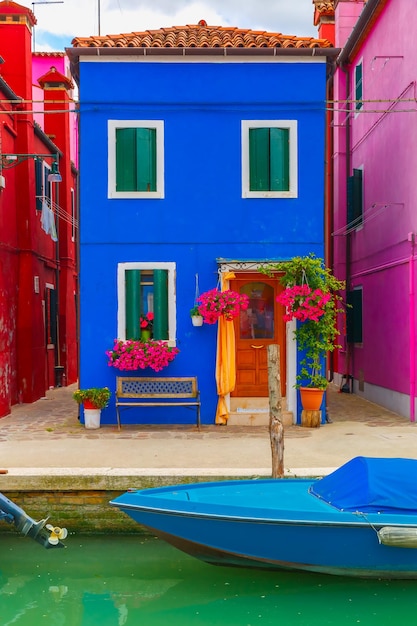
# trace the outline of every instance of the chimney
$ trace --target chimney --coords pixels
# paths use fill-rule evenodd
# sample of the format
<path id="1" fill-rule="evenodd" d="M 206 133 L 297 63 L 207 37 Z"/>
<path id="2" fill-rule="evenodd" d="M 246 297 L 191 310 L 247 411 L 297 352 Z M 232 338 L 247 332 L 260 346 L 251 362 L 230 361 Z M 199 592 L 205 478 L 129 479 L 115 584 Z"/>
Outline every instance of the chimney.
<path id="1" fill-rule="evenodd" d="M 322 39 L 326 39 L 331 42 L 334 47 L 335 43 L 335 0 L 313 0 L 313 4 L 315 5 L 314 16 L 314 25 L 318 27 L 318 38 Z"/>

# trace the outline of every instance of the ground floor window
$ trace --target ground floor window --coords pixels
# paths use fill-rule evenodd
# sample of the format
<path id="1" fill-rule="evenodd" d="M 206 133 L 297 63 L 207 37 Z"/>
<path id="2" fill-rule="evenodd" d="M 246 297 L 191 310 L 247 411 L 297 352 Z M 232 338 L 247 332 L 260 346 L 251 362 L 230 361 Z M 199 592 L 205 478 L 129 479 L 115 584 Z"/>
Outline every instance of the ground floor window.
<path id="1" fill-rule="evenodd" d="M 166 340 L 174 345 L 176 336 L 175 267 L 175 263 L 132 263 L 119 263 L 118 270 L 118 339 L 140 339 L 142 331 L 141 320 L 145 318 L 150 321 L 145 329 L 150 330 L 150 337 L 159 340 Z"/>

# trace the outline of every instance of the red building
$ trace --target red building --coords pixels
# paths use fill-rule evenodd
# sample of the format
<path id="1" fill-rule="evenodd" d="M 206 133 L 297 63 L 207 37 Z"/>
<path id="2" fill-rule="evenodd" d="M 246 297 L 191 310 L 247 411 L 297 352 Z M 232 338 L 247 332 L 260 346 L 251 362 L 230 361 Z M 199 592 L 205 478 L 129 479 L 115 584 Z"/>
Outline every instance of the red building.
<path id="1" fill-rule="evenodd" d="M 32 402 L 44 396 L 47 389 L 58 385 L 76 382 L 78 373 L 77 324 L 77 257 L 76 253 L 78 173 L 70 152 L 73 145 L 73 121 L 72 82 L 70 76 L 56 69 L 55 64 L 64 70 L 63 55 L 50 55 L 55 65 L 38 76 L 34 68 L 41 67 L 31 49 L 33 28 L 36 22 L 33 11 L 7 0 L 0 2 L 0 417 L 8 414 L 12 405 L 21 402 Z"/>

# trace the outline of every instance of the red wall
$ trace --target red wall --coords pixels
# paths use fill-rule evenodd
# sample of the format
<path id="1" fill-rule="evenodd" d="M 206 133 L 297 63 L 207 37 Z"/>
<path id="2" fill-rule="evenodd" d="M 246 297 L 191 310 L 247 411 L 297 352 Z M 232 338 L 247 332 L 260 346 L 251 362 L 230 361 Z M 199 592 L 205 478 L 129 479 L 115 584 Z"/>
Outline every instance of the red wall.
<path id="1" fill-rule="evenodd" d="M 32 97 L 32 85 L 39 77 L 32 75 L 31 29 L 35 21 L 31 11 L 14 3 L 0 2 L 0 13 L 13 15 L 19 18 L 0 22 L 0 56 L 5 60 L 0 66 L 0 75 L 17 97 L 28 102 L 12 105 L 10 91 L 0 83 L 0 154 L 53 155 L 60 151 L 59 167 L 63 179 L 61 184 L 53 183 L 55 196 L 61 209 L 55 215 L 58 233 L 58 244 L 41 227 L 41 213 L 36 206 L 35 161 L 32 157 L 13 162 L 13 167 L 5 166 L 0 173 L 5 182 L 0 191 L 0 417 L 10 413 L 11 406 L 19 402 L 32 402 L 44 396 L 47 389 L 61 381 L 57 366 L 62 366 L 66 383 L 76 382 L 78 374 L 75 297 L 74 293 L 77 288 L 76 243 L 72 238 L 73 230 L 67 220 L 71 215 L 71 186 L 77 192 L 77 175 L 70 163 L 69 119 L 66 113 L 45 115 L 44 130 L 34 124 Z M 47 293 L 50 286 L 58 295 L 59 336 L 56 344 L 48 344 L 46 329 Z M 67 89 L 70 85 L 62 75 L 56 75 L 64 88 L 53 91 L 53 100 L 62 100 L 62 111 L 69 109 Z M 45 158 L 45 162 L 51 164 L 53 158 Z"/>

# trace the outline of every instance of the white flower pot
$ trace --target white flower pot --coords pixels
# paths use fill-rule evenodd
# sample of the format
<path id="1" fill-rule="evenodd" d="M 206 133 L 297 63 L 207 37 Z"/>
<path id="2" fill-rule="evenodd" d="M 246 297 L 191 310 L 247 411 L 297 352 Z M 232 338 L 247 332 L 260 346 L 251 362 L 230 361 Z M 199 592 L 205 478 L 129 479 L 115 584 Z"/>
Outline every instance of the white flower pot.
<path id="1" fill-rule="evenodd" d="M 95 429 L 100 428 L 100 423 L 101 409 L 84 409 L 84 421 L 86 429 Z"/>
<path id="2" fill-rule="evenodd" d="M 199 316 L 191 316 L 192 324 L 197 327 L 203 325 L 203 317 L 198 315 Z"/>

